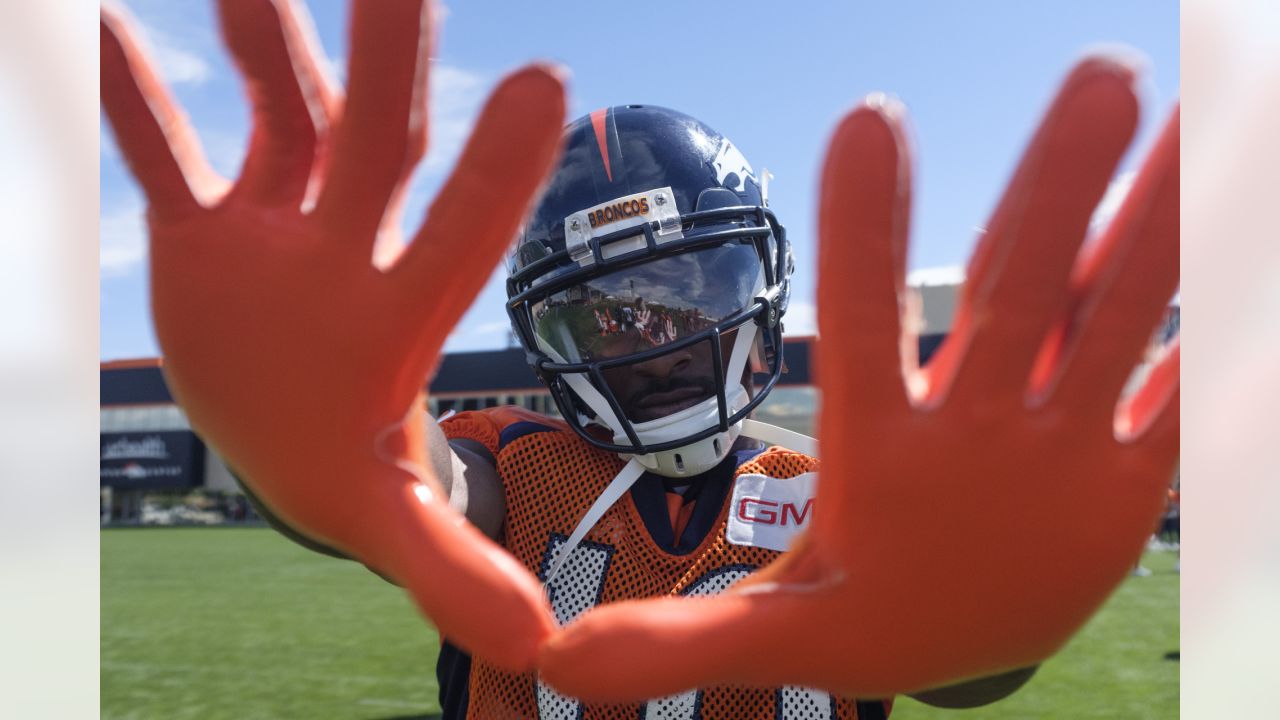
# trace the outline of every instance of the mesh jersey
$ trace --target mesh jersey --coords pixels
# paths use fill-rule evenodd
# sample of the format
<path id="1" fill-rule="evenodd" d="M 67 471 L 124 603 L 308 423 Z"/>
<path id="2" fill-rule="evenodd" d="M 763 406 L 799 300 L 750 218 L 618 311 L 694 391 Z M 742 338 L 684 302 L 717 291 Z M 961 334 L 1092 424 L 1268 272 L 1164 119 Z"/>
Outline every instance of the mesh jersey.
<path id="1" fill-rule="evenodd" d="M 749 472 L 786 480 L 817 469 L 816 459 L 777 447 L 761 452 L 740 454 L 709 473 L 701 488 L 692 517 L 680 537 L 673 537 L 659 478 L 643 476 L 628 494 L 607 511 L 578 547 L 549 587 L 551 605 L 563 625 L 597 604 L 654 596 L 716 594 L 781 554 L 764 548 L 732 544 L 725 537 L 733 478 Z M 493 453 L 506 497 L 505 548 L 543 580 L 558 547 L 624 464 L 616 455 L 593 448 L 560 422 L 515 407 L 456 414 L 440 424 L 447 437 L 477 440 Z M 585 705 L 556 693 L 531 674 L 513 674 L 499 670 L 476 657 L 471 664 L 467 718 L 486 720 L 517 718 L 604 720 L 666 719 L 851 718 L 886 717 L 888 704 L 857 702 L 802 688 L 759 689 L 730 687 L 709 688 L 635 705 Z"/>

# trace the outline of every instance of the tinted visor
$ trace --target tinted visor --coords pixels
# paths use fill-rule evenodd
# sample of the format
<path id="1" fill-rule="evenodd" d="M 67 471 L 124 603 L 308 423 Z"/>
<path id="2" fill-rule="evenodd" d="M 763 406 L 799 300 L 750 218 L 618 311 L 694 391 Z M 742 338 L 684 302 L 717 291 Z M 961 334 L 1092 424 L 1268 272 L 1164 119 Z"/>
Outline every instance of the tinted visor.
<path id="1" fill-rule="evenodd" d="M 554 293 L 531 305 L 533 327 L 540 344 L 568 362 L 589 362 L 622 357 L 673 342 L 713 326 L 749 307 L 765 286 L 762 260 L 751 243 L 734 242 L 657 259 L 603 275 Z"/>

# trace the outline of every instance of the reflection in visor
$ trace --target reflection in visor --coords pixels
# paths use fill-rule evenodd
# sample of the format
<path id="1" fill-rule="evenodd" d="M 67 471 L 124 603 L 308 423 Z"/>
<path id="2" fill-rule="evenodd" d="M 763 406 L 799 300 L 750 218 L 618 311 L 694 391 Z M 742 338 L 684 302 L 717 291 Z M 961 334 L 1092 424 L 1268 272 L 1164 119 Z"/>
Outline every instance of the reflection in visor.
<path id="1" fill-rule="evenodd" d="M 543 348 L 569 362 L 584 362 L 621 357 L 662 345 L 706 329 L 747 308 L 764 287 L 764 274 L 760 257 L 752 244 L 728 243 L 721 246 L 658 259 L 611 273 L 549 295 L 531 307 L 535 332 Z"/>

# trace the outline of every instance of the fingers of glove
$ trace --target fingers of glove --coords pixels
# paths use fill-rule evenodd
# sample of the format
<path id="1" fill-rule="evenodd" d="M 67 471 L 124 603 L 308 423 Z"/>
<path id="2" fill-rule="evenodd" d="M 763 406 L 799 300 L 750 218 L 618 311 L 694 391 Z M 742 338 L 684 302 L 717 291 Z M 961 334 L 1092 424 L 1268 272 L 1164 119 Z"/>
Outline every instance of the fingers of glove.
<path id="1" fill-rule="evenodd" d="M 1117 423 L 1118 434 L 1130 443 L 1135 451 L 1147 452 L 1160 465 L 1171 472 L 1179 451 L 1180 433 L 1179 411 L 1180 405 L 1180 343 L 1176 341 L 1155 363 L 1143 384 L 1119 408 Z M 1171 478 L 1167 474 L 1157 473 L 1156 480 L 1164 487 Z"/>
<path id="2" fill-rule="evenodd" d="M 843 119 L 831 141 L 822 176 L 818 296 L 820 335 L 817 357 L 820 382 L 825 397 L 838 398 L 830 407 L 840 407 L 852 402 L 876 415 L 909 409 L 904 378 L 902 317 L 910 203 L 910 152 L 902 125 L 905 110 L 896 101 L 872 96 Z M 821 438 L 848 437 L 851 414 L 846 411 L 823 416 Z"/>
<path id="3" fill-rule="evenodd" d="M 401 422 L 388 427 L 366 442 L 349 439 L 366 437 L 367 420 L 339 435 L 348 441 L 323 443 L 324 452 L 281 453 L 281 443 L 240 452 L 246 477 L 255 477 L 254 491 L 277 518 L 312 540 L 358 560 L 404 587 L 422 612 L 431 618 L 442 634 L 461 647 L 511 672 L 531 671 L 537 651 L 556 626 L 540 583 L 508 553 L 490 541 L 452 509 L 425 459 L 421 410 L 417 408 Z M 298 446 L 287 433 L 280 436 L 284 447 L 294 451 Z"/>
<path id="4" fill-rule="evenodd" d="M 510 244 L 534 196 L 556 160 L 565 112 L 564 86 L 558 70 L 547 66 L 529 66 L 505 78 L 491 95 L 450 178 L 435 199 L 419 232 L 392 272 L 398 281 L 406 314 L 421 318 L 422 353 L 430 359 L 489 277 L 502 254 Z"/>
<path id="5" fill-rule="evenodd" d="M 275 486 L 271 502 L 275 514 L 307 535 L 354 558 L 405 588 L 421 611 L 429 617 L 443 635 L 466 650 L 515 673 L 532 670 L 538 648 L 557 627 L 539 582 L 509 554 L 489 540 L 448 506 L 448 498 L 425 465 L 389 457 L 371 465 L 364 463 L 344 475 L 361 479 L 359 492 L 322 487 Z"/>
<path id="6" fill-rule="evenodd" d="M 1148 155 L 1113 220 L 1079 263 L 1073 277 L 1074 297 L 1069 315 L 1046 344 L 1033 380 L 1037 394 L 1050 396 L 1056 404 L 1108 417 L 1114 412 L 1116 401 L 1167 308 L 1179 282 L 1179 220 L 1180 181 L 1179 114 L 1175 111 Z"/>
<path id="7" fill-rule="evenodd" d="M 427 88 L 431 30 L 431 4 L 428 0 L 381 0 L 353 3 L 346 103 L 334 135 L 330 170 L 316 203 L 316 218 L 355 255 L 368 262 L 376 233 L 393 195 L 425 151 L 427 138 Z"/>
<path id="8" fill-rule="evenodd" d="M 270 205 L 300 205 L 318 160 L 322 158 L 326 136 L 336 116 L 337 97 L 318 61 L 318 42 L 306 10 L 294 0 L 221 0 L 218 5 L 224 37 L 244 76 L 252 106 L 253 130 L 243 169 L 233 193 Z"/>
<path id="9" fill-rule="evenodd" d="M 421 611 L 430 618 L 444 637 L 468 652 L 513 673 L 533 670 L 539 648 L 557 627 L 540 583 L 508 553 L 493 543 L 447 506 L 447 497 L 425 492 L 426 485 L 402 488 L 400 500 L 374 523 L 381 544 L 379 557 L 386 560 L 389 573 L 405 587 Z"/>
<path id="10" fill-rule="evenodd" d="M 970 262 L 966 282 L 950 335 L 930 371 L 932 397 L 947 396 L 1003 406 L 1022 402 L 1030 369 L 1052 323 L 1060 317 L 1067 306 L 1069 274 L 1093 212 L 1134 132 L 1138 109 L 1134 90 L 1135 70 L 1117 60 L 1098 56 L 1083 61 L 1072 70 L 1029 145 Z"/>
<path id="11" fill-rule="evenodd" d="M 795 671 L 788 666 L 795 660 L 789 653 L 776 653 L 777 638 L 786 632 L 792 644 L 801 642 L 796 631 L 797 618 L 806 617 L 802 602 L 795 596 L 777 596 L 766 593 L 740 594 L 731 593 L 709 598 L 671 598 L 623 602 L 594 608 L 550 638 L 540 652 L 538 665 L 541 678 L 558 691 L 590 703 L 633 702 L 726 682 L 768 685 Z"/>
<path id="12" fill-rule="evenodd" d="M 152 213 L 159 216 L 183 214 L 197 209 L 221 189 L 222 182 L 207 164 L 193 129 L 159 77 L 152 63 L 143 51 L 141 39 L 130 18 L 118 7 L 103 5 L 100 14 L 101 92 L 103 106 L 121 151 L 148 198 Z"/>

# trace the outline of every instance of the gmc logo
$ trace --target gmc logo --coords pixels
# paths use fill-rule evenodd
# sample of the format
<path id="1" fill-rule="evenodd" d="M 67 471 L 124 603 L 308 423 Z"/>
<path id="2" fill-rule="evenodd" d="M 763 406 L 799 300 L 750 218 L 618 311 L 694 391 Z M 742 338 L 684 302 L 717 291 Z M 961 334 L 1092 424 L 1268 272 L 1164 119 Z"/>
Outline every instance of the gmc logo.
<path id="1" fill-rule="evenodd" d="M 783 527 L 790 525 L 800 525 L 806 522 L 809 517 L 813 507 L 814 499 L 810 498 L 801 506 L 788 502 L 781 503 L 763 499 L 746 497 L 741 500 L 736 511 L 737 519 L 743 522 L 767 525 L 777 525 Z"/>

